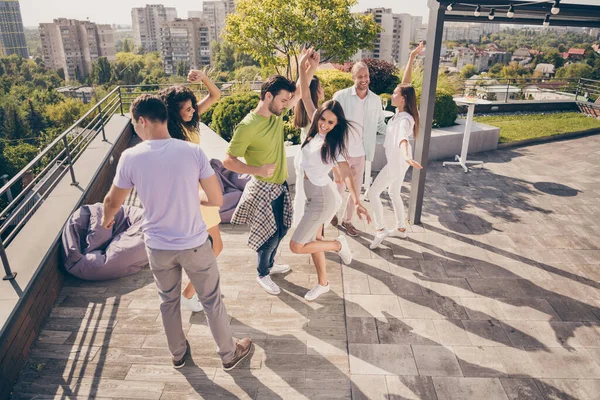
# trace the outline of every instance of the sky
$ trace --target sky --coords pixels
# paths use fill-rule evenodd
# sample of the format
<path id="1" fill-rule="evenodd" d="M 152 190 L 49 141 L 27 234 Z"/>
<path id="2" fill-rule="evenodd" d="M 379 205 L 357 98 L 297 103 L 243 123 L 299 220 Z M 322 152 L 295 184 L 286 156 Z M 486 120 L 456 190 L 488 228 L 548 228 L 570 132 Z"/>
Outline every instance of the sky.
<path id="1" fill-rule="evenodd" d="M 105 24 L 114 24 L 131 25 L 131 9 L 135 7 L 142 7 L 146 4 L 161 4 L 177 8 L 178 16 L 186 19 L 188 11 L 202 11 L 202 0 L 63 0 L 20 0 L 20 4 L 24 27 L 37 27 L 40 22 L 52 22 L 53 18 L 63 17 L 84 20 L 88 18 L 93 22 Z M 352 11 L 361 11 L 368 8 L 381 7 L 392 8 L 393 12 L 424 16 L 428 15 L 427 0 L 359 0 L 358 4 Z"/>

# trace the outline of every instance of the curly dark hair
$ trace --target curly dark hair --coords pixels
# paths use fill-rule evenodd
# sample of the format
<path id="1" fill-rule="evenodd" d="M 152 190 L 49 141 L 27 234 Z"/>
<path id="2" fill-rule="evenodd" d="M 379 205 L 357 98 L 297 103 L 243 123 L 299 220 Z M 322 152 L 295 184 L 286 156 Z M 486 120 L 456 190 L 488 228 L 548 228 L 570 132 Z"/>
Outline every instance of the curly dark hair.
<path id="1" fill-rule="evenodd" d="M 197 131 L 199 128 L 199 124 L 200 122 L 198 112 L 197 99 L 192 90 L 184 86 L 178 85 L 162 89 L 158 94 L 166 105 L 168 112 L 168 129 L 171 137 L 182 140 L 188 140 L 184 130 Z M 188 122 L 183 121 L 180 115 L 180 110 L 182 106 L 187 100 L 191 100 L 192 105 L 195 109 L 195 110 L 192 120 Z"/>

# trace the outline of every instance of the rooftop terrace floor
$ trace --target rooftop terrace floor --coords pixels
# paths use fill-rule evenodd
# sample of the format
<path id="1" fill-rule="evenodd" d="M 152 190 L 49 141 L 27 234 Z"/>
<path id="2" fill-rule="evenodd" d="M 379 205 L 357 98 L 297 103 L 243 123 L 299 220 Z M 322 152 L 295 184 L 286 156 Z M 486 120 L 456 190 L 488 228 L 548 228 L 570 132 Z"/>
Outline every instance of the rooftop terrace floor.
<path id="1" fill-rule="evenodd" d="M 478 155 L 487 164 L 466 174 L 459 168 L 444 168 L 436 161 L 429 168 L 422 226 L 414 227 L 408 239 L 392 239 L 376 252 L 368 249 L 374 228 L 361 225 L 359 239 L 348 238 L 356 259 L 348 266 L 342 266 L 338 258 L 330 255 L 328 269 L 332 291 L 311 304 L 302 297 L 316 282 L 316 275 L 308 256 L 293 255 L 285 241 L 278 261 L 292 264 L 292 272 L 275 279 L 282 289 L 280 296 L 269 296 L 255 283 L 255 254 L 246 247 L 247 228 L 222 225 L 225 249 L 219 260 L 222 289 L 235 336 L 251 336 L 257 344 L 253 356 L 229 374 L 222 370 L 203 313 L 184 312 L 184 327 L 191 345 L 194 363 L 174 371 L 159 317 L 159 300 L 149 269 L 128 278 L 109 282 L 86 282 L 69 278 L 15 388 L 13 399 L 74 398 L 213 399 L 217 398 L 436 399 L 599 399 L 600 383 L 600 135 Z M 394 221 L 390 203 L 385 203 L 387 221 Z M 327 237 L 339 234 L 334 228 L 327 228 Z"/>

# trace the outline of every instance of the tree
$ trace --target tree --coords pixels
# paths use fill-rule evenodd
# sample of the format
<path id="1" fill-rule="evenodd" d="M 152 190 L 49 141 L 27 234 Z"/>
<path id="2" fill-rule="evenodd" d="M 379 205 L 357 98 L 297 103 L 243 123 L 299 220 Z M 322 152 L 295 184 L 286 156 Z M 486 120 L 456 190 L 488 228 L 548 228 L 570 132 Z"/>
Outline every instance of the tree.
<path id="1" fill-rule="evenodd" d="M 368 66 L 370 79 L 370 83 L 369 87 L 375 94 L 388 93 L 392 93 L 396 86 L 400 83 L 400 79 L 397 75 L 397 68 L 392 64 L 385 61 L 371 58 L 361 60 Z"/>
<path id="2" fill-rule="evenodd" d="M 217 71 L 232 72 L 239 68 L 247 66 L 257 66 L 260 64 L 255 60 L 251 56 L 242 52 L 233 44 L 226 41 L 222 41 L 220 42 L 214 41 L 211 46 L 212 65 Z"/>
<path id="3" fill-rule="evenodd" d="M 127 53 L 131 52 L 131 47 L 130 47 L 128 39 L 124 39 L 123 44 L 123 46 L 122 51 Z"/>
<path id="4" fill-rule="evenodd" d="M 187 76 L 188 73 L 190 69 L 189 63 L 186 61 L 180 61 L 176 66 L 176 74 L 183 77 Z"/>
<path id="5" fill-rule="evenodd" d="M 245 66 L 235 70 L 234 75 L 234 79 L 237 81 L 249 81 L 260 80 L 261 76 L 260 74 L 261 72 L 259 67 L 253 66 Z"/>
<path id="6" fill-rule="evenodd" d="M 22 139 L 28 137 L 28 132 L 18 108 L 16 107 L 14 103 L 10 102 L 4 106 L 4 125 L 3 127 L 4 131 L 2 136 L 11 139 Z"/>
<path id="7" fill-rule="evenodd" d="M 8 163 L 11 169 L 15 172 L 19 171 L 25 167 L 38 153 L 38 149 L 34 146 L 30 144 L 26 143 L 21 143 L 11 146 L 5 146 L 3 150 L 3 156 Z"/>
<path id="8" fill-rule="evenodd" d="M 239 0 L 236 4 L 236 12 L 228 16 L 224 35 L 226 40 L 239 47 L 240 51 L 251 55 L 264 66 L 269 65 L 275 66 L 279 72 L 293 79 L 297 76 L 299 56 L 302 45 L 306 44 L 322 51 L 323 62 L 333 59 L 346 61 L 360 49 L 372 47 L 374 39 L 381 29 L 375 22 L 372 16 L 353 14 L 350 9 L 358 2 L 354 0 L 333 0 L 329 1 L 313 0 L 300 0 L 296 2 L 285 0 Z"/>
<path id="9" fill-rule="evenodd" d="M 112 71 L 111 65 L 106 57 L 100 57 L 93 65 L 93 69 L 92 73 L 93 81 L 96 84 L 100 85 L 108 83 L 111 81 Z"/>
<path id="10" fill-rule="evenodd" d="M 467 64 L 462 68 L 461 73 L 461 77 L 464 79 L 468 79 L 473 76 L 477 74 L 477 68 L 472 64 Z"/>
<path id="11" fill-rule="evenodd" d="M 66 129 L 76 121 L 89 109 L 89 105 L 87 105 L 78 100 L 70 98 L 67 98 L 62 102 L 52 105 L 46 107 L 45 114 L 51 126 L 62 129 Z"/>
<path id="12" fill-rule="evenodd" d="M 583 63 L 574 63 L 558 69 L 556 73 L 557 78 L 581 78 L 592 79 L 594 71 L 592 67 L 587 64 Z"/>
<path id="13" fill-rule="evenodd" d="M 34 107 L 32 100 L 28 99 L 27 102 L 28 106 L 27 121 L 29 128 L 30 132 L 35 136 L 45 129 L 45 123 L 43 115 Z"/>

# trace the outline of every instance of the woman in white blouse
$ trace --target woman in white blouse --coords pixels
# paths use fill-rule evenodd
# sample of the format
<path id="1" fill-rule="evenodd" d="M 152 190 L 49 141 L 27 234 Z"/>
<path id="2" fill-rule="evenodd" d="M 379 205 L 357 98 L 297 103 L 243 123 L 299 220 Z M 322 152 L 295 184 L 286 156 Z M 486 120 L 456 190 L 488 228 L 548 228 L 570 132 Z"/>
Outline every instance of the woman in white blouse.
<path id="1" fill-rule="evenodd" d="M 412 134 L 417 137 L 419 126 L 419 117 L 415 90 L 410 84 L 399 84 L 392 94 L 391 104 L 397 108 L 397 112 L 388 123 L 384 145 L 386 156 L 388 162 L 379 173 L 370 189 L 370 196 L 373 209 L 374 219 L 377 231 L 369 248 L 374 249 L 385 240 L 388 236 L 407 237 L 405 222 L 404 206 L 401 196 L 401 188 L 406 173 L 409 167 L 422 168 L 420 164 L 412 159 L 412 151 L 409 139 Z M 395 213 L 396 221 L 396 229 L 389 230 L 385 229 L 383 214 L 383 206 L 379 195 L 389 186 L 389 192 Z"/>
<path id="2" fill-rule="evenodd" d="M 305 140 L 302 145 L 300 165 L 304 179 L 304 194 L 306 198 L 304 214 L 298 224 L 290 242 L 290 250 L 297 254 L 311 254 L 317 273 L 319 283 L 304 296 L 310 302 L 330 290 L 327 278 L 325 251 L 337 252 L 345 264 L 349 264 L 353 259 L 345 237 L 341 236 L 333 240 L 323 240 L 323 226 L 330 221 L 341 203 L 341 199 L 334 184 L 329 175 L 333 168 L 338 168 L 348 187 L 355 205 L 356 211 L 360 218 L 365 217 L 370 224 L 370 216 L 367 210 L 361 205 L 358 192 L 351 177 L 350 169 L 345 159 L 348 124 L 341 106 L 337 101 L 327 101 L 317 109 L 311 97 L 309 83 L 319 63 L 320 57 L 313 49 L 304 50 L 300 63 L 300 85 L 304 104 L 307 114 L 313 118 Z"/>

